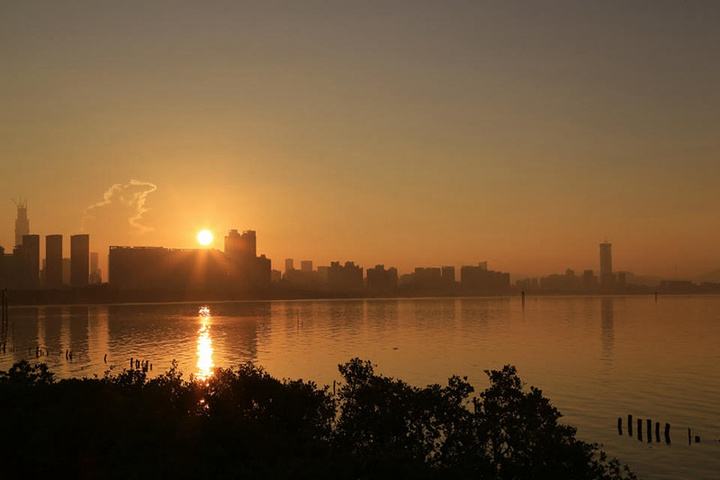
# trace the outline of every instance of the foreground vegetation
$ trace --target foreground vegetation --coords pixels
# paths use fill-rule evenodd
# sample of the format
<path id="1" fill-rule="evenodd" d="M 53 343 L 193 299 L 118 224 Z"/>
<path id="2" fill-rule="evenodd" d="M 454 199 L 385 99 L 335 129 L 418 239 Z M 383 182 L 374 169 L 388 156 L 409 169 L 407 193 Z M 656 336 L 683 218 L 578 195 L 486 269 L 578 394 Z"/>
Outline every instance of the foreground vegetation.
<path id="1" fill-rule="evenodd" d="M 486 372 L 491 385 L 472 400 L 473 387 L 463 378 L 452 376 L 446 386 L 432 385 L 421 389 L 375 373 L 372 363 L 355 358 L 339 366 L 344 381 L 336 394 L 309 381 L 276 379 L 252 363 L 233 369 L 218 369 L 208 380 L 184 380 L 177 368 L 151 380 L 140 370 L 125 371 L 99 379 L 75 379 L 56 381 L 46 365 L 20 362 L 0 375 L 0 458 L 4 472 L 17 472 L 24 478 L 46 478 L 60 474 L 65 478 L 348 478 L 609 479 L 630 479 L 636 477 L 616 460 L 608 460 L 598 446 L 575 439 L 575 428 L 557 423 L 561 415 L 536 388 L 525 389 L 513 366 Z"/>

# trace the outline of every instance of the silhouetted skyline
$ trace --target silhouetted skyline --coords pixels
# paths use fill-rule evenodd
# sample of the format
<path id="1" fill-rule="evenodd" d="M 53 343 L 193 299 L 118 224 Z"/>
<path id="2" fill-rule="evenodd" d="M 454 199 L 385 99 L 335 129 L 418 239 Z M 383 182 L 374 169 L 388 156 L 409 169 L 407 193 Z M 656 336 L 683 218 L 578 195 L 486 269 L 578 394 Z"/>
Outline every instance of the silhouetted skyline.
<path id="1" fill-rule="evenodd" d="M 616 246 L 614 263 L 627 271 L 685 279 L 720 267 L 720 236 L 717 143 L 720 72 L 716 47 L 720 42 L 720 4 L 714 1 L 552 2 L 466 2 L 462 1 L 318 2 L 54 2 L 42 1 L 4 4 L 0 18 L 0 52 L 7 75 L 0 77 L 0 155 L 6 168 L 0 184 L 6 199 L 0 210 L 0 243 L 10 252 L 16 211 L 9 198 L 27 198 L 33 234 L 90 234 L 95 252 L 104 252 L 111 244 L 192 247 L 201 228 L 216 232 L 215 248 L 222 247 L 220 233 L 235 225 L 247 225 L 264 234 L 263 252 L 271 259 L 312 259 L 317 266 L 348 258 L 360 265 L 390 264 L 407 273 L 417 266 L 472 265 L 484 259 L 501 271 L 537 276 L 573 269 L 597 269 L 597 242 L 606 239 Z"/>

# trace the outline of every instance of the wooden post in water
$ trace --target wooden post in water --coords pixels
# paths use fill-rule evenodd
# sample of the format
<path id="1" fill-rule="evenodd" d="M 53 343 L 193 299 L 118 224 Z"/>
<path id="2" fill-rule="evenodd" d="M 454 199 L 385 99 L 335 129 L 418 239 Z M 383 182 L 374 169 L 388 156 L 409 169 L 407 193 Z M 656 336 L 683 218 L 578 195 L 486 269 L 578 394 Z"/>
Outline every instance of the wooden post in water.
<path id="1" fill-rule="evenodd" d="M 7 338 L 9 317 L 8 313 L 7 302 L 7 290 L 3 289 L 1 293 L 0 306 L 0 341 L 3 345 L 3 354 L 5 350 L 5 346 Z"/>
<path id="2" fill-rule="evenodd" d="M 692 443 L 691 428 L 688 428 L 688 440 L 690 446 Z"/>
<path id="3" fill-rule="evenodd" d="M 642 441 L 642 419 L 637 419 L 637 435 L 638 441 Z"/>
<path id="4" fill-rule="evenodd" d="M 628 415 L 628 434 L 631 438 L 633 435 L 633 417 L 632 415 Z"/>
<path id="5" fill-rule="evenodd" d="M 655 430 L 656 442 L 660 443 L 660 423 L 658 422 L 656 422 L 655 426 Z"/>
<path id="6" fill-rule="evenodd" d="M 648 443 L 652 443 L 652 421 L 651 419 L 647 419 L 647 441 Z"/>
<path id="7" fill-rule="evenodd" d="M 622 428 L 622 417 L 618 417 L 617 427 L 618 431 L 618 435 L 622 436 L 623 433 Z"/>
<path id="8" fill-rule="evenodd" d="M 671 427 L 669 423 L 666 423 L 665 426 L 665 432 L 664 430 L 665 436 L 665 441 L 667 445 L 670 445 L 671 444 L 670 435 L 670 429 Z"/>

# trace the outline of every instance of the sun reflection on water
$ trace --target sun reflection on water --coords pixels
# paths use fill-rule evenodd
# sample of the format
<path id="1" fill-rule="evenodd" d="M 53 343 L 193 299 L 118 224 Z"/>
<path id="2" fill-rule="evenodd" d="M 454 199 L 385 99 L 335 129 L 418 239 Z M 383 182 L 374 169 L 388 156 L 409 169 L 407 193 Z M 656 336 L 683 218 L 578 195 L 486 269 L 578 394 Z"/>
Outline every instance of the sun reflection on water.
<path id="1" fill-rule="evenodd" d="M 195 377 L 201 380 L 205 380 L 212 375 L 214 364 L 212 358 L 213 351 L 212 342 L 210 335 L 211 321 L 211 314 L 208 306 L 204 306 L 199 309 L 198 315 L 201 323 L 198 333 L 197 352 L 198 357 L 197 366 L 198 371 Z"/>

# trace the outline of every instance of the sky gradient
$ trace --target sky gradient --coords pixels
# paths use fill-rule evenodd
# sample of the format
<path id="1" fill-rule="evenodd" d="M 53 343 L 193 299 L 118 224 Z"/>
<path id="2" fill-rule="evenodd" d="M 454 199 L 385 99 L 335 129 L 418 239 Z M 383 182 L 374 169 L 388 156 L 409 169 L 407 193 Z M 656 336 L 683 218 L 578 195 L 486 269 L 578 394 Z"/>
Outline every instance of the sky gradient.
<path id="1" fill-rule="evenodd" d="M 670 277 L 690 276 L 720 268 L 720 3 L 712 1 L 493 2 L 489 1 L 395 1 L 372 2 L 128 1 L 4 2 L 0 5 L 0 157 L 3 166 L 0 184 L 0 245 L 13 248 L 15 209 L 10 198 L 27 197 L 31 234 L 91 234 L 91 250 L 107 254 L 107 245 L 153 245 L 196 248 L 195 234 L 204 227 L 216 233 L 215 248 L 222 248 L 222 237 L 230 228 L 257 230 L 259 249 L 281 270 L 283 258 L 309 259 L 320 265 L 349 259 L 367 268 L 381 263 L 408 272 L 414 267 L 471 264 L 487 260 L 491 269 L 530 275 L 599 268 L 598 243 L 613 242 L 614 269 Z"/>

